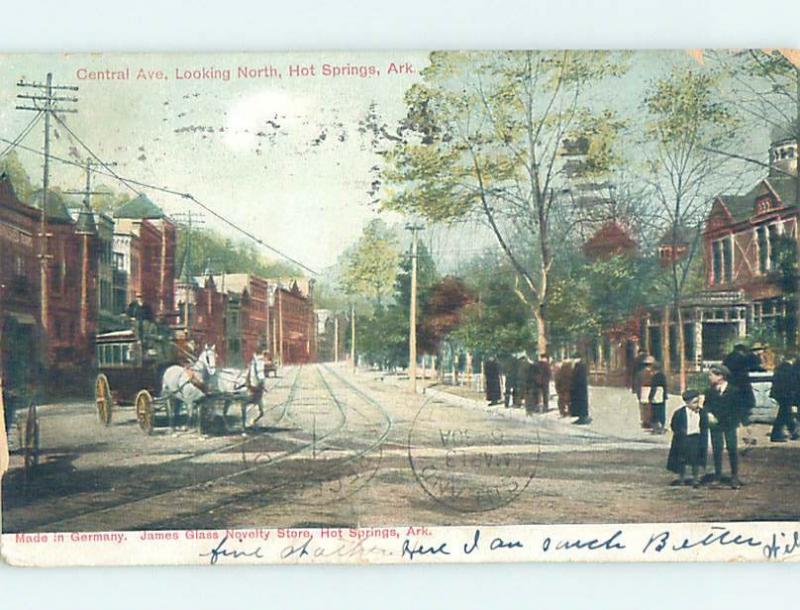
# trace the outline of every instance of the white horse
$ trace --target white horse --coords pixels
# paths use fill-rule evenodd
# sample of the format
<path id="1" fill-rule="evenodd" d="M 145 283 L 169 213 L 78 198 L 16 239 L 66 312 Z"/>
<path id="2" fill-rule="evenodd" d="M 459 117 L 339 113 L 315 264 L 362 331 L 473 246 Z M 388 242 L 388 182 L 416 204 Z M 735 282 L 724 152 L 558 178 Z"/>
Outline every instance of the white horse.
<path id="1" fill-rule="evenodd" d="M 264 416 L 263 399 L 267 377 L 266 362 L 262 356 L 254 354 L 246 370 L 242 371 L 235 369 L 221 369 L 215 377 L 216 389 L 220 392 L 231 394 L 245 394 L 240 402 L 241 408 L 241 431 L 243 435 L 246 429 L 247 409 L 251 404 L 257 406 L 260 413 L 253 423 L 257 422 Z M 227 414 L 232 401 L 227 399 L 224 404 L 223 417 L 225 427 L 227 431 Z"/>
<path id="2" fill-rule="evenodd" d="M 217 356 L 214 345 L 210 346 L 206 344 L 202 352 L 193 365 L 188 367 L 180 365 L 174 365 L 167 368 L 162 377 L 161 397 L 166 399 L 169 418 L 169 423 L 171 430 L 175 431 L 175 421 L 179 411 L 178 405 L 181 403 L 186 406 L 190 426 L 193 421 L 201 432 L 203 409 L 203 402 L 209 390 L 213 387 L 211 383 L 217 372 Z M 200 404 L 199 414 L 195 407 Z"/>

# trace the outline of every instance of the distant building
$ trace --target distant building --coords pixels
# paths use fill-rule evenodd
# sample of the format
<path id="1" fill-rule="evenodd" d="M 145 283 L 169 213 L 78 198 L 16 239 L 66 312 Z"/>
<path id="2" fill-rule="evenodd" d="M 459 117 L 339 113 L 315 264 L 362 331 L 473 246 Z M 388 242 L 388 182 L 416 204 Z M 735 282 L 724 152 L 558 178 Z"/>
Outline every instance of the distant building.
<path id="1" fill-rule="evenodd" d="M 313 305 L 313 295 L 314 281 L 303 278 L 283 278 L 276 284 L 269 283 L 274 287 L 271 292 L 270 307 L 270 324 L 272 332 L 271 345 L 275 346 L 274 352 L 278 360 L 285 364 L 316 362 L 316 324 Z"/>
<path id="2" fill-rule="evenodd" d="M 682 259 L 689 253 L 690 249 L 699 236 L 697 230 L 680 224 L 673 228 L 671 227 L 664 233 L 658 244 L 658 253 L 660 265 L 665 268 Z"/>
<path id="3" fill-rule="evenodd" d="M 182 280 L 175 282 L 175 299 L 177 303 L 177 315 L 172 318 L 176 342 L 183 351 L 197 355 L 205 344 L 213 345 L 221 361 L 226 364 L 227 348 L 226 314 L 228 305 L 228 295 L 219 291 L 212 275 L 188 281 Z"/>
<path id="4" fill-rule="evenodd" d="M 615 220 L 605 222 L 584 244 L 582 250 L 585 256 L 590 260 L 601 260 L 610 258 L 617 255 L 632 255 L 636 253 L 637 245 L 627 229 L 619 222 Z"/>
<path id="5" fill-rule="evenodd" d="M 228 296 L 227 323 L 227 363 L 232 366 L 240 366 L 248 362 L 257 351 L 270 350 L 269 323 L 269 285 L 267 280 L 254 275 L 242 273 L 218 274 L 213 276 L 217 288 Z"/>

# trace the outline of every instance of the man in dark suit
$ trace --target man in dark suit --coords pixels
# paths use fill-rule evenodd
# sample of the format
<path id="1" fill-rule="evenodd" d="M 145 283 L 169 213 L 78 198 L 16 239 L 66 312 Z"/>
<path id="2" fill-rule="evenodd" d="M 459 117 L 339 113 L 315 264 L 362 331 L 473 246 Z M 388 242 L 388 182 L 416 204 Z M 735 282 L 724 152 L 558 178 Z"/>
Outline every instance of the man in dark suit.
<path id="1" fill-rule="evenodd" d="M 738 489 L 743 485 L 738 476 L 738 447 L 737 430 L 740 424 L 749 413 L 747 404 L 743 403 L 740 390 L 732 383 L 730 370 L 724 365 L 714 365 L 709 370 L 709 380 L 712 386 L 706 393 L 704 407 L 709 413 L 710 432 L 715 473 L 711 483 L 717 484 L 721 483 L 722 473 L 723 450 L 727 447 L 731 473 L 731 488 Z"/>
<path id="2" fill-rule="evenodd" d="M 571 387 L 570 392 L 570 414 L 578 418 L 574 423 L 578 425 L 585 425 L 591 423 L 592 419 L 589 415 L 588 392 L 588 368 L 585 361 L 579 354 L 575 354 Z"/>
<path id="3" fill-rule="evenodd" d="M 742 423 L 747 423 L 755 404 L 755 398 L 750 377 L 750 372 L 764 370 L 759 356 L 744 344 L 737 344 L 731 353 L 724 358 L 722 363 L 730 372 L 730 383 L 736 387 L 740 394 L 742 403 L 742 408 L 746 410 L 746 415 Z"/>
<path id="4" fill-rule="evenodd" d="M 800 436 L 797 429 L 797 424 L 791 409 L 800 402 L 800 370 L 797 366 L 797 358 L 792 355 L 784 359 L 774 370 L 770 396 L 779 404 L 779 410 L 771 431 L 770 440 L 774 442 L 787 442 L 791 436 L 791 440 L 797 440 Z"/>
<path id="5" fill-rule="evenodd" d="M 500 381 L 501 369 L 498 361 L 494 356 L 490 356 L 484 363 L 485 387 L 486 399 L 490 406 L 498 404 L 501 398 L 501 386 Z"/>

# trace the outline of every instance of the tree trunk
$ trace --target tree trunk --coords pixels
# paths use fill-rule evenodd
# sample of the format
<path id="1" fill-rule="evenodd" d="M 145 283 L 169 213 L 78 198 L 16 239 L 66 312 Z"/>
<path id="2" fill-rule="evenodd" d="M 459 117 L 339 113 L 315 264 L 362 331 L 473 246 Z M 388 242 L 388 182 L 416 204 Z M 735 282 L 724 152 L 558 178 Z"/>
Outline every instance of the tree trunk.
<path id="1" fill-rule="evenodd" d="M 685 337 L 682 314 L 679 304 L 676 304 L 675 308 L 676 310 L 675 314 L 677 327 L 677 340 L 678 344 L 677 348 L 678 356 L 678 365 L 679 387 L 681 394 L 686 388 L 686 374 Z"/>
<path id="2" fill-rule="evenodd" d="M 548 346 L 546 331 L 546 322 L 540 306 L 532 307 L 534 318 L 536 322 L 537 330 L 537 349 L 539 354 L 543 354 L 547 352 Z"/>

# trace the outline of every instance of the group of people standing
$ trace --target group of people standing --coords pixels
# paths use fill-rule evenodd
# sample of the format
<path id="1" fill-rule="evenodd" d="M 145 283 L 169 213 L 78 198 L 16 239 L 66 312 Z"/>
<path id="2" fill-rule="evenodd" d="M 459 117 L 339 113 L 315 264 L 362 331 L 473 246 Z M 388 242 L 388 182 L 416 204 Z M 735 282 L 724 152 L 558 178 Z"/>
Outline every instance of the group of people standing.
<path id="1" fill-rule="evenodd" d="M 490 357 L 484 364 L 486 399 L 490 406 L 497 405 L 503 402 L 506 408 L 525 408 L 526 413 L 544 413 L 550 410 L 550 384 L 554 379 L 560 414 L 564 417 L 577 417 L 575 423 L 581 425 L 590 423 L 588 393 L 588 368 L 584 360 L 577 355 L 572 359 L 561 362 L 556 367 L 552 367 L 549 355 L 544 353 L 530 355 L 520 354 L 503 367 L 495 357 Z"/>

